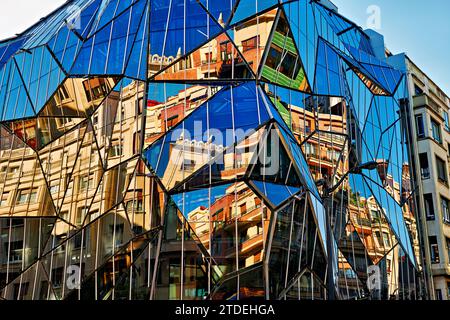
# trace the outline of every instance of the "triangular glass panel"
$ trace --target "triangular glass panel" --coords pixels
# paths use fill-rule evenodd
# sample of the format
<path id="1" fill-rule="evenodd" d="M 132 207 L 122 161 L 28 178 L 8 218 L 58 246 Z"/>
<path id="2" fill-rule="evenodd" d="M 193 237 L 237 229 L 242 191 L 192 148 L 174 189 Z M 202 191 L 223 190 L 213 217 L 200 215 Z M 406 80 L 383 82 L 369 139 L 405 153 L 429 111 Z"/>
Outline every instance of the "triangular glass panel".
<path id="1" fill-rule="evenodd" d="M 272 42 L 266 49 L 262 66 L 260 70 L 260 76 L 263 80 L 305 92 L 310 92 L 311 88 L 305 73 L 302 60 L 290 26 L 283 11 L 279 11 L 277 22 L 273 29 Z"/>
<path id="2" fill-rule="evenodd" d="M 220 86 L 211 86 L 202 84 L 174 83 L 165 83 L 149 82 L 147 88 L 148 96 L 147 107 L 146 135 L 143 148 L 147 148 L 160 138 L 167 132 L 181 122 L 195 110 L 201 106 L 223 88 Z"/>
<path id="3" fill-rule="evenodd" d="M 244 22 L 240 22 L 227 31 L 228 35 L 240 52 L 246 64 L 250 67 L 254 74 L 258 74 L 259 69 L 266 49 L 269 45 L 270 34 L 277 16 L 278 9 L 274 9 Z M 257 36 L 255 30 L 259 30 Z"/>
<path id="4" fill-rule="evenodd" d="M 253 132 L 270 118 L 264 106 L 260 106 L 261 97 L 258 93 L 256 83 L 250 82 L 236 87 L 228 86 L 223 89 L 208 101 L 196 110 L 188 117 L 145 151 L 144 155 L 147 163 L 162 181 L 166 188 L 170 189 L 180 182 L 187 178 L 186 164 L 190 172 L 194 172 L 214 158 L 213 152 L 220 152 Z M 186 151 L 196 155 L 197 161 L 186 163 L 191 158 L 181 157 Z M 199 123 L 203 124 L 201 130 L 194 130 Z M 207 130 L 214 127 L 214 131 Z M 180 170 L 183 166 L 186 170 Z"/>
<path id="5" fill-rule="evenodd" d="M 58 208 L 58 214 L 62 202 L 67 193 L 69 198 L 73 192 L 73 180 L 72 175 L 77 160 L 80 155 L 82 144 L 86 136 L 86 123 L 79 125 L 73 130 L 50 143 L 38 151 L 39 160 L 42 166 L 44 176 L 56 208 Z M 82 156 L 87 157 L 84 153 Z M 65 146 L 65 148 L 61 148 L 61 146 Z"/>
<path id="6" fill-rule="evenodd" d="M 41 110 L 60 85 L 65 79 L 66 75 L 46 45 L 18 54 L 15 58 L 20 69 L 22 77 L 30 97 L 32 103 L 37 114 Z"/>
<path id="7" fill-rule="evenodd" d="M 18 67 L 15 59 L 11 59 L 0 72 L 0 121 L 7 121 L 35 116 L 35 112 L 28 93 L 23 81 L 23 79 Z"/>
<path id="8" fill-rule="evenodd" d="M 258 194 L 268 200 L 271 205 L 272 209 L 274 209 L 278 207 L 290 198 L 298 194 L 301 190 L 301 188 L 290 187 L 285 185 L 273 184 L 273 183 L 257 181 L 250 181 L 249 184 L 253 186 L 256 190 Z"/>
<path id="9" fill-rule="evenodd" d="M 68 78 L 58 89 L 38 115 L 42 117 L 65 117 L 69 118 L 84 117 L 91 115 L 104 100 L 112 91 L 119 81 L 119 78 L 109 77 L 90 77 L 86 78 Z"/>
<path id="10" fill-rule="evenodd" d="M 257 1 L 253 0 L 239 0 L 235 6 L 233 17 L 231 22 L 231 26 L 232 25 L 247 18 L 258 14 L 274 6 L 278 5 L 278 0 L 261 0 Z"/>

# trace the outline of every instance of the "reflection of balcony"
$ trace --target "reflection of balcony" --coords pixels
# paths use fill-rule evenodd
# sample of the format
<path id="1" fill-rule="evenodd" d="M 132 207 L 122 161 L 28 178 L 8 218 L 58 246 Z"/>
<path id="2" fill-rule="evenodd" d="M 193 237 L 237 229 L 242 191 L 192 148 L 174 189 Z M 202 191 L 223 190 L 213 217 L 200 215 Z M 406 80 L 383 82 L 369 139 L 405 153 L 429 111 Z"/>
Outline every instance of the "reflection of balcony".
<path id="1" fill-rule="evenodd" d="M 262 245 L 263 239 L 262 234 L 258 234 L 254 236 L 244 240 L 239 246 L 241 254 L 242 253 L 246 253 L 252 250 L 256 247 L 257 248 L 262 249 Z"/>

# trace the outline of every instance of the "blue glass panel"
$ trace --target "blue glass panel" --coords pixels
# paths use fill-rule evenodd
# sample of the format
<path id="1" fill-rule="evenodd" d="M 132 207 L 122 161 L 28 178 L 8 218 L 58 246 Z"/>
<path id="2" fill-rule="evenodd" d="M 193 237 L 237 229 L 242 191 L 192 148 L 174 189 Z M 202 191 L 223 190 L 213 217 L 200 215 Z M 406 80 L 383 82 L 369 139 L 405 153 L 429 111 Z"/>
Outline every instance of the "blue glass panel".
<path id="1" fill-rule="evenodd" d="M 147 18 L 148 16 L 149 7 L 148 4 L 141 20 L 140 26 L 137 32 L 127 66 L 125 72 L 126 76 L 142 80 L 147 80 L 148 58 L 148 31 L 149 27 L 148 24 L 149 22 Z"/>
<path id="2" fill-rule="evenodd" d="M 65 75 L 52 55 L 45 45 L 20 54 L 16 58 L 16 59 L 21 71 L 25 85 L 28 90 L 30 97 L 32 103 L 37 113 L 44 106 L 47 101 L 54 93 L 65 78 Z"/>
<path id="3" fill-rule="evenodd" d="M 6 67 L 4 77 L 8 72 L 8 80 L 5 79 L 1 88 L 3 92 L 1 98 L 3 99 L 3 103 L 0 107 L 2 113 L 0 119 L 2 121 L 7 121 L 26 117 L 30 117 L 35 115 L 33 108 L 28 98 L 28 96 L 19 71 L 15 65 L 14 61 L 10 61 Z"/>
<path id="4" fill-rule="evenodd" d="M 188 192 L 177 194 L 172 196 L 172 198 L 180 210 L 186 218 L 189 218 L 188 214 L 192 212 L 196 209 L 200 207 L 208 208 L 227 193 L 227 189 L 233 185 L 229 184 L 219 186 Z M 206 216 L 206 221 L 209 221 L 209 216 Z"/>
<path id="5" fill-rule="evenodd" d="M 271 203 L 274 209 L 280 205 L 291 197 L 296 194 L 301 190 L 300 188 L 288 187 L 284 185 L 280 185 L 267 182 L 251 181 L 255 186 L 258 190 L 260 194 L 268 199 Z"/>
<path id="6" fill-rule="evenodd" d="M 321 201 L 315 196 L 311 194 L 310 197 L 315 218 L 317 222 L 319 232 L 323 247 L 326 253 L 327 249 L 326 242 L 327 237 L 326 212 L 324 207 Z"/>
<path id="7" fill-rule="evenodd" d="M 210 150 L 202 150 L 205 152 L 210 152 L 217 147 L 226 148 L 235 144 L 239 139 L 249 135 L 256 128 L 269 120 L 268 114 L 262 111 L 257 101 L 256 86 L 255 82 L 249 82 L 236 87 L 227 86 L 219 92 L 208 101 L 191 113 L 187 118 L 169 131 L 163 139 L 165 139 L 164 144 L 161 149 L 160 160 L 156 161 L 155 150 L 156 146 L 152 146 L 144 153 L 150 165 L 155 169 L 159 177 L 167 176 L 166 169 L 174 164 L 168 162 L 176 160 L 173 154 L 184 152 L 187 149 L 179 144 L 181 137 L 185 141 L 190 141 L 198 143 L 210 143 L 215 147 Z M 208 159 L 208 155 L 200 160 L 205 164 Z M 254 129 L 248 133 L 249 129 Z M 178 143 L 179 147 L 175 147 Z M 150 157 L 153 161 L 149 161 Z"/>
<path id="8" fill-rule="evenodd" d="M 111 21 L 119 16 L 133 4 L 141 0 L 104 0 L 98 11 L 97 17 L 97 21 L 95 22 L 89 35 L 90 37 L 97 32 L 110 23 Z M 140 2 L 145 2 L 144 0 Z"/>
<path id="9" fill-rule="evenodd" d="M 108 64 L 105 74 L 119 74 L 123 73 L 131 51 L 142 17 L 145 12 L 145 1 L 139 1 L 134 5 L 125 13 L 121 14 L 112 24 L 111 37 L 108 50 Z"/>
<path id="10" fill-rule="evenodd" d="M 200 1 L 203 5 L 214 18 L 220 23 L 227 23 L 230 17 L 237 0 L 226 0 L 222 1 L 206 0 L 200 0 Z"/>
<path id="11" fill-rule="evenodd" d="M 257 0 L 259 1 L 251 0 L 239 0 L 238 4 L 232 19 L 231 24 L 236 23 L 249 17 L 257 14 L 278 4 L 278 0 Z"/>
<path id="12" fill-rule="evenodd" d="M 144 1 L 137 1 L 134 5 L 127 10 L 123 12 L 111 22 L 102 28 L 84 43 L 71 71 L 71 75 L 82 75 L 89 74 L 91 75 L 110 74 L 122 75 L 134 43 L 141 19 L 145 11 L 144 7 L 147 3 Z"/>
<path id="13" fill-rule="evenodd" d="M 81 41 L 68 27 L 62 27 L 55 37 L 49 42 L 49 47 L 52 52 L 56 58 L 63 67 L 66 72 L 70 71 L 71 67 L 81 45 Z"/>
<path id="14" fill-rule="evenodd" d="M 185 55 L 192 51 L 201 45 L 207 43 L 209 39 L 213 38 L 223 30 L 209 15 L 196 0 L 175 0 L 169 1 L 151 0 L 150 25 L 150 44 L 151 42 L 150 54 L 168 58 L 170 57 L 175 58 L 178 54 Z"/>
<path id="15" fill-rule="evenodd" d="M 24 42 L 26 40 L 23 38 L 19 38 L 7 42 L 2 44 L 0 44 L 0 69 L 3 67 L 10 58 L 13 55 L 18 51 Z"/>
<path id="16" fill-rule="evenodd" d="M 402 209 L 394 199 L 380 186 L 369 179 L 363 179 L 375 197 L 384 214 L 388 220 L 392 230 L 395 234 L 398 239 L 400 244 L 409 257 L 414 266 L 415 264 L 415 257 L 413 252 L 411 239 L 408 232 L 403 215 Z"/>

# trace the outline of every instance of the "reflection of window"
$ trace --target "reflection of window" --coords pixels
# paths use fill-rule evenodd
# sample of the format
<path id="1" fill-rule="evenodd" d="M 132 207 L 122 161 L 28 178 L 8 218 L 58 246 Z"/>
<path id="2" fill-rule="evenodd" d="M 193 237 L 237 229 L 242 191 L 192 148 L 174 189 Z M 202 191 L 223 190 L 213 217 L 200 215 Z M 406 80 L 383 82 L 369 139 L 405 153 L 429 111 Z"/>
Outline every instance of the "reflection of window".
<path id="1" fill-rule="evenodd" d="M 439 250 L 436 236 L 430 236 L 429 239 L 431 254 L 431 259 L 432 263 L 440 263 Z"/>
<path id="2" fill-rule="evenodd" d="M 0 201 L 0 207 L 2 207 L 7 205 L 8 198 L 9 196 L 9 192 L 3 192 L 5 193 L 0 193 L 1 194 Z"/>
<path id="3" fill-rule="evenodd" d="M 29 289 L 29 282 L 25 282 L 27 283 L 21 283 L 14 284 L 13 290 L 14 298 L 15 299 L 22 300 L 27 296 Z"/>
<path id="4" fill-rule="evenodd" d="M 438 157 L 436 157 L 437 170 L 438 178 L 440 181 L 445 183 L 448 181 L 447 177 L 447 173 L 445 161 L 443 160 Z"/>
<path id="5" fill-rule="evenodd" d="M 75 224 L 78 226 L 81 226 L 83 223 L 84 218 L 88 211 L 88 208 L 86 207 L 80 207 L 82 208 L 78 208 L 76 218 Z"/>
<path id="6" fill-rule="evenodd" d="M 233 51 L 231 42 L 228 41 L 228 42 L 221 43 L 220 47 L 221 53 L 221 60 L 226 63 L 231 63 L 232 57 L 233 59 L 233 55 L 232 53 Z"/>
<path id="7" fill-rule="evenodd" d="M 435 218 L 434 208 L 433 199 L 433 195 L 431 194 L 424 194 L 424 200 L 425 210 L 427 218 L 427 220 L 434 220 Z"/>
<path id="8" fill-rule="evenodd" d="M 54 268 L 52 271 L 51 281 L 54 288 L 60 288 L 62 287 L 64 271 L 64 267 L 57 267 L 59 268 Z"/>
<path id="9" fill-rule="evenodd" d="M 86 96 L 88 102 L 94 101 L 102 98 L 106 95 L 108 91 L 108 87 L 109 87 L 105 79 L 101 78 L 96 78 L 92 79 L 84 80 L 83 84 Z"/>
<path id="10" fill-rule="evenodd" d="M 432 120 L 431 121 L 432 131 L 432 135 L 433 139 L 437 141 L 438 143 L 442 143 L 441 130 L 440 126 L 436 121 Z"/>
<path id="11" fill-rule="evenodd" d="M 109 157 L 117 157 L 122 156 L 123 150 L 123 148 L 119 140 L 117 139 L 112 142 L 112 145 L 108 152 L 109 153 Z"/>
<path id="12" fill-rule="evenodd" d="M 298 58 L 289 52 L 282 52 L 282 50 L 275 46 L 272 46 L 269 53 L 266 64 L 269 67 L 283 74 L 289 78 L 296 79 L 299 68 Z"/>
<path id="13" fill-rule="evenodd" d="M 24 241 L 21 240 L 17 241 L 13 241 L 9 243 L 5 243 L 5 252 L 8 252 L 8 248 L 9 250 L 9 262 L 12 263 L 17 263 L 22 262 L 24 249 L 23 246 L 23 242 Z"/>
<path id="14" fill-rule="evenodd" d="M 128 201 L 126 204 L 126 209 L 127 213 L 131 214 L 134 213 L 136 214 L 143 213 L 143 201 L 141 200 L 131 200 L 133 201 Z"/>
<path id="15" fill-rule="evenodd" d="M 424 138 L 425 136 L 425 131 L 423 117 L 422 115 L 417 115 L 416 118 L 416 126 L 417 134 L 418 138 Z"/>
<path id="16" fill-rule="evenodd" d="M 427 153 L 421 153 L 420 155 L 419 153 L 419 158 L 421 173 L 422 179 L 429 179 L 430 177 L 430 172 Z"/>
<path id="17" fill-rule="evenodd" d="M 240 210 L 240 214 L 242 215 L 246 213 L 247 211 L 247 207 L 245 202 L 244 204 L 243 204 L 239 206 Z"/>
<path id="18" fill-rule="evenodd" d="M 243 43 L 242 44 L 243 50 L 245 52 L 253 49 L 257 49 L 259 46 L 259 36 L 256 36 L 241 42 Z"/>
<path id="19" fill-rule="evenodd" d="M 86 190 L 86 189 L 90 190 L 94 188 L 94 174 L 92 173 L 90 174 L 81 176 L 79 182 L 79 189 L 82 190 Z"/>
<path id="20" fill-rule="evenodd" d="M 390 237 L 388 233 L 384 232 L 382 234 L 383 238 L 383 242 L 385 246 L 386 247 L 390 247 L 391 243 L 390 242 Z"/>
<path id="21" fill-rule="evenodd" d="M 31 190 L 29 189 L 23 190 L 19 190 L 16 201 L 16 205 L 21 205 L 28 204 L 26 203 L 32 204 L 36 203 L 37 199 L 37 188 Z"/>

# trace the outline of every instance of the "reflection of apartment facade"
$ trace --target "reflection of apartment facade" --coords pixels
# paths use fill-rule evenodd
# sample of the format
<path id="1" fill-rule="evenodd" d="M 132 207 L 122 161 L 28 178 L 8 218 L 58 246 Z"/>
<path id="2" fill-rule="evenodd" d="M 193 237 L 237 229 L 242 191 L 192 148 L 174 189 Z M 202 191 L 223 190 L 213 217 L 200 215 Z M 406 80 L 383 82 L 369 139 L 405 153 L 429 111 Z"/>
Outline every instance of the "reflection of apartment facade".
<path id="1" fill-rule="evenodd" d="M 28 268 L 34 257 L 42 254 L 64 242 L 70 240 L 42 260 L 42 266 L 50 278 L 36 280 L 36 287 L 25 280 L 34 276 L 34 270 L 27 272 L 20 285 L 5 288 L 1 296 L 14 299 L 32 297 L 42 299 L 66 296 L 69 291 L 66 284 L 68 268 L 79 265 L 82 279 L 100 266 L 104 260 L 130 239 L 133 227 L 142 230 L 151 228 L 145 218 L 144 207 L 150 207 L 149 180 L 145 180 L 144 169 L 141 163 L 135 172 L 137 161 L 135 155 L 139 153 L 143 98 L 143 84 L 132 81 L 122 85 L 118 91 L 114 91 L 104 100 L 105 93 L 97 95 L 94 102 L 92 91 L 85 91 L 85 85 L 71 89 L 65 102 L 53 106 L 53 111 L 67 112 L 70 99 L 79 99 L 83 94 L 92 100 L 92 105 L 100 105 L 88 120 L 82 122 L 76 118 L 39 118 L 40 122 L 46 123 L 53 132 L 67 132 L 52 144 L 36 143 L 31 134 L 19 135 L 24 141 L 9 136 L 9 140 L 2 141 L 0 163 L 0 216 L 4 218 L 14 215 L 14 219 L 2 219 L 1 233 L 7 236 L 0 239 L 2 261 L 0 263 L 0 281 L 4 283 L 12 281 L 23 270 Z M 14 124 L 13 129 L 35 133 L 37 139 L 41 139 L 41 126 L 24 121 Z M 115 259 L 116 266 L 129 263 L 124 255 L 125 260 Z M 102 225 L 97 224 L 97 218 L 104 214 Z M 112 273 L 105 272 L 103 277 L 113 277 Z M 134 157 L 134 161 L 122 164 L 126 160 Z M 48 216 L 48 218 L 31 218 L 34 216 Z M 79 232 L 80 227 L 85 227 L 85 231 Z M 53 232 L 48 228 L 55 224 Z M 132 219 L 132 228 L 127 220 Z M 105 278 L 104 284 L 112 280 Z M 123 192 L 130 186 L 128 193 Z M 56 222 L 56 213 L 60 219 Z M 97 239 L 103 239 L 100 245 Z M 31 149 L 41 147 L 36 151 Z M 51 290 L 48 281 L 52 283 Z"/>
<path id="2" fill-rule="evenodd" d="M 188 213 L 188 219 L 194 231 L 208 251 L 209 250 L 225 273 L 233 272 L 237 262 L 240 268 L 246 268 L 262 261 L 264 244 L 264 238 L 267 234 L 269 224 L 267 207 L 263 205 L 261 199 L 244 183 L 237 183 L 229 186 L 226 190 L 224 195 L 213 202 L 209 208 L 202 206 L 195 209 Z"/>

